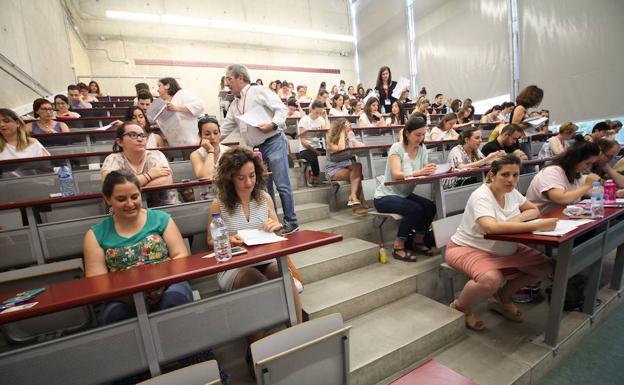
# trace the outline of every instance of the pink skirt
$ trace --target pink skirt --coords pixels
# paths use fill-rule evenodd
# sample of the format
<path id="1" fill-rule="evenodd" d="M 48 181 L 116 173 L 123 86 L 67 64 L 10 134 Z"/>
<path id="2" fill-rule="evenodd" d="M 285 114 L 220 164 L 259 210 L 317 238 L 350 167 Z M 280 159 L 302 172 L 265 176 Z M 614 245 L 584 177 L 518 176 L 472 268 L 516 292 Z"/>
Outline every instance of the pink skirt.
<path id="1" fill-rule="evenodd" d="M 508 256 L 496 256 L 482 250 L 467 246 L 460 246 L 449 240 L 445 253 L 446 262 L 452 267 L 465 273 L 475 280 L 482 274 L 492 270 L 500 270 L 503 275 L 507 280 L 516 278 L 519 273 L 518 268 L 543 264 L 548 262 L 547 258 L 544 254 L 537 250 L 522 244 L 518 244 L 517 252 Z"/>

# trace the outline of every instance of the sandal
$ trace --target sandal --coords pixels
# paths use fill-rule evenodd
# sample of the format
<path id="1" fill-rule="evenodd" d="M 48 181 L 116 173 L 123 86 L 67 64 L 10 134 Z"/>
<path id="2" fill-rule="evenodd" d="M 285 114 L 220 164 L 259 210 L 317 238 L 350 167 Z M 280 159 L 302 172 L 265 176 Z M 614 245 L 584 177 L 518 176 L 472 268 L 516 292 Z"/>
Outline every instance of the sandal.
<path id="1" fill-rule="evenodd" d="M 361 206 L 361 202 L 357 200 L 349 200 L 347 203 L 347 207 L 360 206 Z"/>
<path id="2" fill-rule="evenodd" d="M 464 313 L 465 317 L 465 324 L 468 329 L 476 331 L 481 331 L 485 329 L 485 325 L 483 321 L 477 317 L 474 313 L 470 312 L 471 313 L 466 313 L 457 308 L 456 301 L 452 301 L 449 305 L 451 308 Z"/>
<path id="3" fill-rule="evenodd" d="M 497 313 L 498 313 L 508 320 L 515 322 L 523 322 L 523 316 L 521 311 L 512 303 L 505 304 L 500 301 L 496 295 L 488 299 L 488 309 Z"/>
<path id="4" fill-rule="evenodd" d="M 407 249 L 403 248 L 394 248 L 392 252 L 392 254 L 393 258 L 406 262 L 417 262 L 417 257 L 409 252 Z M 399 255 L 401 254 L 397 253 L 402 251 L 405 255 Z"/>
<path id="5" fill-rule="evenodd" d="M 427 256 L 433 256 L 434 254 L 431 248 L 428 246 L 422 243 L 413 243 L 412 248 L 414 251 L 418 252 Z"/>

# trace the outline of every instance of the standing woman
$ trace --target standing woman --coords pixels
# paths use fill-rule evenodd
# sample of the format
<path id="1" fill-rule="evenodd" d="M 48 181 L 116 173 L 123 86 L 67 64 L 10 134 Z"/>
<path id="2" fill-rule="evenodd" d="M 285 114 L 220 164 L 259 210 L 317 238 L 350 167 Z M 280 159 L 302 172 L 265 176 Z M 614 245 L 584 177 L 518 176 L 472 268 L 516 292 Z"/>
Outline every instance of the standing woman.
<path id="1" fill-rule="evenodd" d="M 367 101 L 364 107 L 363 112 L 360 116 L 358 120 L 358 126 L 362 127 L 385 126 L 385 122 L 379 110 L 379 100 L 375 97 L 370 97 Z"/>
<path id="2" fill-rule="evenodd" d="M 43 98 L 38 98 L 33 103 L 33 108 L 34 116 L 39 120 L 28 123 L 26 127 L 27 131 L 32 134 L 45 134 L 65 132 L 69 132 L 70 130 L 67 124 L 53 120 L 53 107 L 51 102 Z"/>
<path id="3" fill-rule="evenodd" d="M 536 230 L 553 230 L 558 219 L 550 218 L 526 222 L 539 216 L 539 209 L 515 189 L 519 179 L 521 160 L 514 155 L 508 154 L 494 161 L 487 175 L 487 182 L 473 192 L 467 202 L 460 225 L 448 243 L 445 255 L 447 263 L 454 268 L 467 274 L 470 278 L 457 299 L 449 306 L 464 313 L 466 326 L 473 330 L 483 330 L 485 326 L 482 320 L 472 313 L 472 307 L 477 303 L 488 298 L 488 308 L 515 322 L 523 322 L 522 312 L 512 303 L 512 295 L 523 287 L 542 281 L 551 273 L 552 267 L 545 255 L 540 252 L 525 245 L 517 243 L 484 239 L 484 235 L 497 234 L 529 233 Z"/>
<path id="4" fill-rule="evenodd" d="M 409 251 L 408 247 L 427 255 L 433 254 L 429 246 L 424 243 L 424 235 L 428 231 L 436 213 L 436 208 L 434 203 L 428 199 L 419 196 L 413 193 L 414 185 L 410 184 L 405 184 L 390 186 L 381 183 L 376 189 L 374 197 L 374 206 L 379 212 L 399 214 L 403 216 L 394 242 L 392 254 L 394 258 L 408 262 L 415 262 L 418 258 Z M 436 170 L 436 164 L 428 163 L 427 150 L 423 143 L 425 138 L 426 126 L 425 120 L 420 117 L 411 116 L 403 129 L 401 141 L 393 144 L 389 150 L 384 179 L 385 183 L 403 180 L 407 178 L 430 175 Z M 414 242 L 411 246 L 405 244 L 411 232 L 414 232 Z"/>
<path id="5" fill-rule="evenodd" d="M 0 160 L 46 156 L 50 155 L 46 149 L 34 138 L 30 138 L 24 123 L 13 110 L 1 108 L 0 111 Z"/>
<path id="6" fill-rule="evenodd" d="M 342 118 L 332 121 L 327 137 L 327 160 L 325 173 L 328 180 L 333 181 L 346 181 L 350 182 L 351 190 L 348 201 L 347 206 L 352 208 L 353 215 L 362 215 L 366 214 L 366 206 L 363 194 L 362 184 L 363 176 L 361 163 L 353 161 L 351 155 L 334 155 L 334 153 L 350 148 L 363 146 L 363 144 L 357 141 L 349 123 L 346 119 Z"/>
<path id="7" fill-rule="evenodd" d="M 169 124 L 156 120 L 170 146 L 181 146 L 197 144 L 196 127 L 198 117 L 202 115 L 204 110 L 203 102 L 195 95 L 188 91 L 181 89 L 176 79 L 172 78 L 161 78 L 158 83 L 158 92 L 160 96 L 167 104 L 167 110 L 175 113 L 178 121 L 175 125 Z"/>
<path id="8" fill-rule="evenodd" d="M 133 173 L 137 178 L 141 187 L 173 184 L 173 176 L 166 157 L 159 150 L 146 150 L 146 140 L 148 136 L 140 126 L 133 122 L 125 122 L 116 128 L 116 138 L 112 153 L 105 158 L 101 170 L 101 178 L 104 182 L 109 172 L 121 170 Z M 153 191 L 147 195 L 148 205 L 152 207 L 170 205 L 179 203 L 176 190 Z"/>
<path id="9" fill-rule="evenodd" d="M 108 174 L 103 182 L 102 191 L 106 203 L 112 208 L 113 214 L 90 228 L 86 233 L 83 244 L 83 250 L 85 265 L 85 276 L 90 277 L 135 268 L 139 266 L 157 264 L 188 256 L 188 251 L 179 230 L 169 214 L 163 211 L 142 208 L 141 190 L 139 181 L 133 173 L 113 171 Z M 192 291 L 188 282 L 180 282 L 146 292 L 146 301 L 152 310 L 161 310 L 187 303 L 192 302 Z M 101 323 L 106 325 L 135 315 L 135 310 L 130 297 L 124 297 L 104 304 L 100 313 Z"/>
<path id="10" fill-rule="evenodd" d="M 148 135 L 146 142 L 146 149 L 152 149 L 165 147 L 165 143 L 162 137 L 158 134 L 151 132 L 151 126 L 149 121 L 142 109 L 138 106 L 134 106 L 127 109 L 125 117 L 125 121 L 130 121 L 142 127 L 146 135 Z"/>
<path id="11" fill-rule="evenodd" d="M 216 171 L 219 160 L 223 153 L 228 150 L 228 147 L 220 143 L 221 139 L 219 122 L 213 116 L 206 116 L 199 119 L 198 126 L 200 141 L 200 147 L 191 153 L 190 158 L 195 176 L 199 179 L 208 179 L 212 180 L 216 174 Z"/>
<path id="12" fill-rule="evenodd" d="M 389 67 L 383 65 L 379 70 L 375 90 L 379 96 L 380 108 L 382 113 L 390 113 L 392 103 L 397 100 L 392 95 L 393 91 L 397 84 L 396 81 L 392 81 L 391 71 Z"/>
<path id="13" fill-rule="evenodd" d="M 541 103 L 544 93 L 542 89 L 535 85 L 529 85 L 520 92 L 516 98 L 516 103 L 511 112 L 510 123 L 519 124 L 528 117 L 528 109 L 536 107 Z"/>

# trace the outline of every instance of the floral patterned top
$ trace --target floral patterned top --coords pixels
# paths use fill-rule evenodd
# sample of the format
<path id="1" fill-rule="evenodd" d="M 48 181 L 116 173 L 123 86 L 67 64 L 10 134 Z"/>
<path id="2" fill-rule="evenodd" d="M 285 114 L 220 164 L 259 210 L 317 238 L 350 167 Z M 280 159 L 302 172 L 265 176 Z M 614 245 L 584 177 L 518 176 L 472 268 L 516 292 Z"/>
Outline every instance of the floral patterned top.
<path id="1" fill-rule="evenodd" d="M 118 235 L 115 229 L 112 215 L 106 218 L 91 228 L 95 235 L 97 241 L 104 251 L 105 255 L 105 261 L 109 272 L 131 269 L 137 266 L 160 263 L 170 259 L 167 246 L 162 236 L 168 224 L 170 217 L 168 213 L 161 211 L 148 209 L 146 223 L 140 231 L 132 236 L 127 238 Z"/>

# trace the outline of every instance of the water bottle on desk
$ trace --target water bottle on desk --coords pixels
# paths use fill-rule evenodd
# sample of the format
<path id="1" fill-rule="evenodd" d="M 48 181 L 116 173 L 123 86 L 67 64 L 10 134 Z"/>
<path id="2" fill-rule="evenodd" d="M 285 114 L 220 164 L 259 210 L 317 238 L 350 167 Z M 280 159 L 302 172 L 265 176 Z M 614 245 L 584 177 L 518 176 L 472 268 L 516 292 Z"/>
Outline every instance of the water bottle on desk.
<path id="1" fill-rule="evenodd" d="M 597 182 L 593 182 L 593 186 L 591 192 L 591 213 L 593 217 L 597 217 L 601 218 L 604 217 L 604 191 L 602 186 L 599 181 L 595 181 Z"/>
<path id="2" fill-rule="evenodd" d="M 68 162 L 64 162 L 58 169 L 58 174 L 60 185 L 61 195 L 65 197 L 66 196 L 71 196 L 76 195 L 76 188 L 71 167 Z"/>
<path id="3" fill-rule="evenodd" d="M 229 234 L 226 226 L 224 222 L 219 213 L 212 213 L 212 220 L 210 224 L 210 228 L 211 236 L 213 240 L 214 244 L 214 249 L 215 257 L 218 262 L 224 262 L 230 260 L 232 256 L 231 248 L 229 240 Z"/>
<path id="4" fill-rule="evenodd" d="M 403 157 L 402 168 L 402 170 L 404 174 L 404 178 L 409 178 L 413 177 L 413 170 L 411 162 L 411 160 L 406 152 Z"/>
<path id="5" fill-rule="evenodd" d="M 610 179 L 604 182 L 604 203 L 608 205 L 614 205 L 616 202 L 616 193 L 617 187 L 613 180 Z"/>

